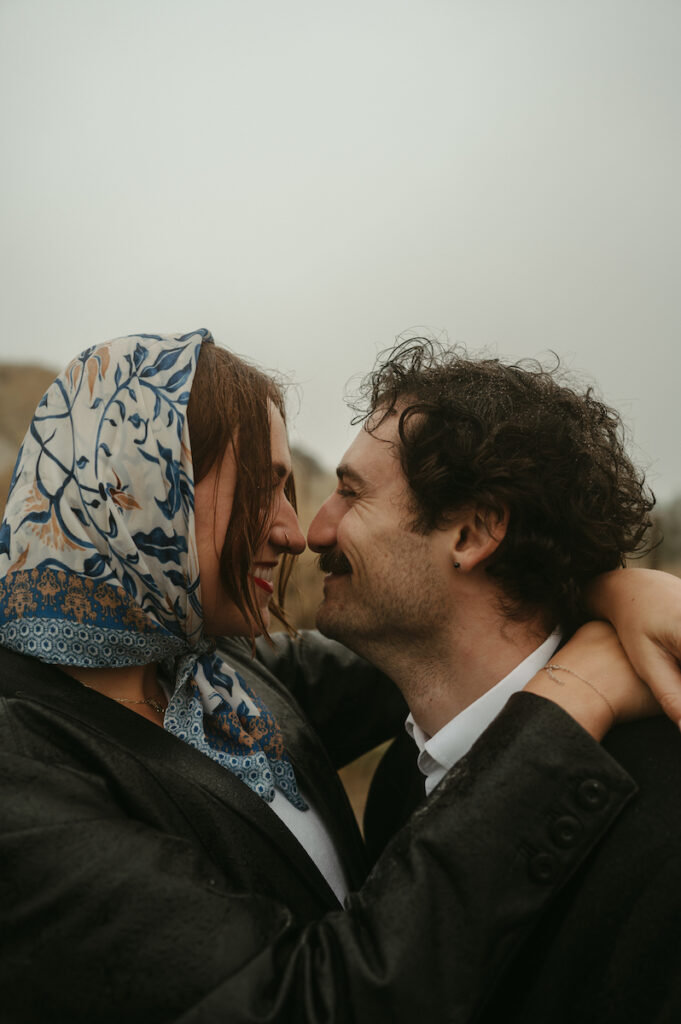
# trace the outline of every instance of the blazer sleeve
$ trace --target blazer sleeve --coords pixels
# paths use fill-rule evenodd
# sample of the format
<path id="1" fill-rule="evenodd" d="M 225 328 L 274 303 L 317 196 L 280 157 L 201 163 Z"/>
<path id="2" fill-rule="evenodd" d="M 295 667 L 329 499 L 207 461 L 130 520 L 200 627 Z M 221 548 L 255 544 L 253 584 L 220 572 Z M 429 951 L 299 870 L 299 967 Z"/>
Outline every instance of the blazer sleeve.
<path id="1" fill-rule="evenodd" d="M 315 630 L 305 630 L 295 638 L 283 633 L 273 634 L 273 645 L 261 637 L 256 643 L 257 659 L 278 681 L 282 682 L 298 703 L 322 740 L 335 767 L 339 768 L 381 743 L 393 737 L 401 730 L 408 711 L 406 702 L 392 681 L 369 663 L 340 644 L 323 636 Z"/>
<path id="2" fill-rule="evenodd" d="M 517 696 L 386 849 L 363 888 L 352 896 L 347 907 L 302 925 L 286 905 L 235 884 L 192 843 L 127 815 L 117 794 L 95 775 L 25 758 L 8 739 L 0 764 L 0 981 L 4 1019 L 15 1024 L 92 1024 L 169 1024 L 250 1024 L 411 1022 L 419 1017 L 433 1022 L 472 1021 L 516 948 L 551 898 L 613 821 L 636 787 L 627 774 L 569 718 L 548 701 L 526 694 Z M 567 816 L 581 820 L 583 826 L 573 846 L 554 841 L 553 823 Z"/>

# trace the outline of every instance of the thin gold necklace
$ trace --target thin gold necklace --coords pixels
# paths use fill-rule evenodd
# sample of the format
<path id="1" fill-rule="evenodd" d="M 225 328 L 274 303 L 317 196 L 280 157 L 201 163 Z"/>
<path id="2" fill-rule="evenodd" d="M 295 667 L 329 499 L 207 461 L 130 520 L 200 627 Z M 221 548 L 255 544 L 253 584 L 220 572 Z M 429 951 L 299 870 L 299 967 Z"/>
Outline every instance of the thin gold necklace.
<path id="1" fill-rule="evenodd" d="M 146 705 L 150 706 L 155 711 L 160 714 L 164 714 L 167 708 L 162 706 L 159 701 L 154 698 L 147 698 L 140 700 L 129 698 L 120 698 L 112 697 L 111 699 L 123 704 Z M 83 680 L 77 680 L 86 688 L 100 692 L 93 687 L 81 681 Z"/>

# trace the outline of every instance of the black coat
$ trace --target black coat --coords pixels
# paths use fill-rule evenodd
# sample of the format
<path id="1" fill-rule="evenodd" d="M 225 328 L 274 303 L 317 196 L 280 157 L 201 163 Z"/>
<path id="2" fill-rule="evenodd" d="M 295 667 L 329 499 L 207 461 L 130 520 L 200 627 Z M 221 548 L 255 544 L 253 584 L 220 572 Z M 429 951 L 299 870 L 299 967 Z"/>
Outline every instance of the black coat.
<path id="1" fill-rule="evenodd" d="M 474 750 L 400 834 L 343 911 L 310 858 L 266 804 L 230 773 L 170 734 L 51 667 L 2 649 L 0 655 L 0 1018 L 4 1024 L 153 1024 L 157 1022 L 410 1022 L 419 1015 L 431 1022 L 472 1020 L 486 992 L 549 900 L 612 823 L 635 789 L 625 772 L 553 704 L 529 695 L 515 699 Z M 327 821 L 353 885 L 361 885 L 364 870 L 362 846 L 333 764 L 378 741 L 403 708 L 375 673 L 333 644 L 309 637 L 298 646 L 283 638 L 277 651 L 264 654 L 284 683 L 249 658 L 248 648 L 233 644 L 227 654 L 277 716 L 299 780 Z M 573 812 L 581 791 L 596 781 L 607 798 L 588 814 L 578 844 L 556 851 L 551 873 L 542 869 L 548 822 Z M 319 731 L 326 751 L 301 710 L 302 704 Z M 384 704 L 386 723 L 377 725 Z"/>
<path id="2" fill-rule="evenodd" d="M 640 790 L 596 849 L 587 857 L 522 945 L 481 1019 L 486 1024 L 547 1024 L 678 1024 L 681 1019 L 681 739 L 677 728 L 666 719 L 658 718 L 614 728 L 603 744 L 636 781 Z M 424 780 L 416 765 L 417 749 L 405 733 L 388 751 L 375 776 L 367 805 L 366 826 L 368 840 L 375 857 L 392 834 L 424 799 Z M 554 822 L 549 831 L 550 844 L 562 850 L 580 841 L 585 815 L 568 815 Z"/>

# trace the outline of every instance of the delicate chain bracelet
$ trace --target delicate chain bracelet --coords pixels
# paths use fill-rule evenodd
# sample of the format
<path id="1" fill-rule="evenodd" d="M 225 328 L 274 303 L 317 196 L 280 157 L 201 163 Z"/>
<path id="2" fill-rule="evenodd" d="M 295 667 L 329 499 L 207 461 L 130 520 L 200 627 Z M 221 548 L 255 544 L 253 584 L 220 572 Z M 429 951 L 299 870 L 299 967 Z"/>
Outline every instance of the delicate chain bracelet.
<path id="1" fill-rule="evenodd" d="M 561 665 L 553 663 L 544 666 L 544 670 L 552 680 L 560 686 L 564 686 L 565 682 L 556 676 L 556 671 L 563 671 L 573 676 L 581 681 L 591 688 L 594 692 L 598 694 L 607 705 L 612 716 L 612 724 L 615 724 L 617 717 L 615 711 L 611 702 L 606 695 L 591 682 L 571 669 Z"/>

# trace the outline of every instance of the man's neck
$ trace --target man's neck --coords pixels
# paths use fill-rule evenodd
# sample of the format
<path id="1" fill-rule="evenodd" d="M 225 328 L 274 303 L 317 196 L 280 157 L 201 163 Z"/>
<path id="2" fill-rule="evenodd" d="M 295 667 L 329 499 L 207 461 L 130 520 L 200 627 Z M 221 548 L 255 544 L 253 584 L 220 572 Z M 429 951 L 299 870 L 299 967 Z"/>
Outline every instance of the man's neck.
<path id="1" fill-rule="evenodd" d="M 479 615 L 468 615 L 465 624 L 452 624 L 451 630 L 420 644 L 411 637 L 403 644 L 393 643 L 388 647 L 367 652 L 365 656 L 386 673 L 400 689 L 416 722 L 425 733 L 433 735 L 454 717 L 494 686 L 535 650 L 551 632 L 541 620 L 514 622 L 504 618 L 495 610 L 481 609 Z"/>

